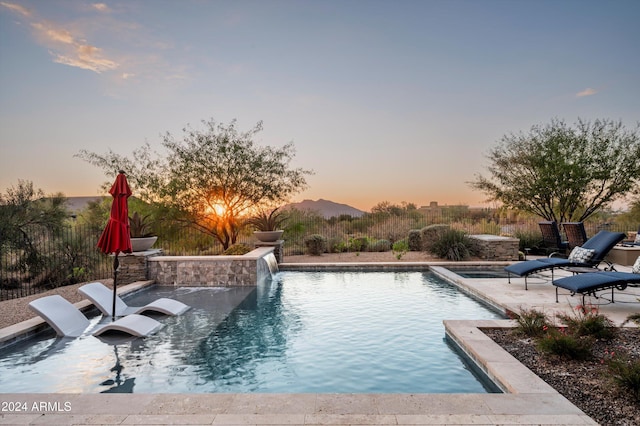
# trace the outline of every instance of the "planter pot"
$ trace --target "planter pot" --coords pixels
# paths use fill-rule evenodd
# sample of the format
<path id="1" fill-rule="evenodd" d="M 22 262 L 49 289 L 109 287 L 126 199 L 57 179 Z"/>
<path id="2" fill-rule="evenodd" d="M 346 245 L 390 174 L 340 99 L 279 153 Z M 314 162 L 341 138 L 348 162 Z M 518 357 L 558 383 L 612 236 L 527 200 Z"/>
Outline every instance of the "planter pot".
<path id="1" fill-rule="evenodd" d="M 275 231 L 254 231 L 254 235 L 259 241 L 264 242 L 275 242 L 279 240 L 282 236 L 284 231 L 282 230 L 279 230 Z"/>
<path id="2" fill-rule="evenodd" d="M 158 238 L 157 236 L 151 236 L 153 237 L 131 238 L 132 250 L 134 252 L 139 252 L 149 250 L 155 243 Z"/>

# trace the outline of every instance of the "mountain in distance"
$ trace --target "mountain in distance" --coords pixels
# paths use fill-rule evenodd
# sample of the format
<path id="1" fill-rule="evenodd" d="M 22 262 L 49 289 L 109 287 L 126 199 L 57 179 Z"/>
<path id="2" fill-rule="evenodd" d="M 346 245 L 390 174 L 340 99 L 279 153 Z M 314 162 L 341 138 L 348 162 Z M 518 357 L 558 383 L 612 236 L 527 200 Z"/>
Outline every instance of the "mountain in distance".
<path id="1" fill-rule="evenodd" d="M 307 199 L 300 202 L 287 204 L 285 208 L 291 207 L 303 211 L 310 211 L 315 212 L 325 218 L 336 217 L 342 215 L 349 215 L 353 217 L 359 217 L 363 216 L 365 212 L 348 205 L 333 202 L 328 200 L 320 199 L 316 201 Z"/>
<path id="2" fill-rule="evenodd" d="M 310 211 L 318 213 L 322 217 L 327 218 L 336 217 L 345 214 L 354 217 L 359 217 L 363 216 L 365 212 L 348 205 L 333 202 L 328 200 L 318 199 L 317 201 L 311 200 L 305 200 L 301 202 L 287 204 L 284 208 L 292 207 L 302 211 Z M 106 198 L 105 196 L 81 196 L 79 197 L 66 197 L 68 210 L 73 213 L 78 213 L 84 209 L 90 202 Z"/>

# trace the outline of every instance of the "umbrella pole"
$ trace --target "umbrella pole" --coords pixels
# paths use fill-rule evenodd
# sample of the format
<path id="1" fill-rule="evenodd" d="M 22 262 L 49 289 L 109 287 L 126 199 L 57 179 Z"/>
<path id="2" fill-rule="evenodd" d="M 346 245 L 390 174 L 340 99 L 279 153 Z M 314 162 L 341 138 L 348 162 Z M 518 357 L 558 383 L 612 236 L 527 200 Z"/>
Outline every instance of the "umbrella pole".
<path id="1" fill-rule="evenodd" d="M 117 275 L 119 267 L 119 264 L 118 253 L 115 254 L 113 269 L 114 268 L 113 292 L 112 313 L 112 321 L 115 321 L 116 313 L 116 301 L 117 279 Z"/>

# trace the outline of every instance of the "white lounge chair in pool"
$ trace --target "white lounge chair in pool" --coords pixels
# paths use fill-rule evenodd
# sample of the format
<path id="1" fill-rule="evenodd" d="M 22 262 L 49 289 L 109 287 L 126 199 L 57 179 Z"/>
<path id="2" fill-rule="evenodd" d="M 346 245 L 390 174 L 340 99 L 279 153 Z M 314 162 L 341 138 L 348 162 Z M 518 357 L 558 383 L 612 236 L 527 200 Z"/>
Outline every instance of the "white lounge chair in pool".
<path id="1" fill-rule="evenodd" d="M 141 314 L 148 311 L 170 315 L 180 315 L 186 311 L 191 307 L 181 302 L 173 299 L 165 298 L 160 298 L 142 307 L 132 307 L 127 305 L 120 297 L 116 296 L 116 316 L 135 314 Z M 113 291 L 99 282 L 96 282 L 80 286 L 79 292 L 85 296 L 106 316 L 111 316 L 113 307 Z"/>
<path id="2" fill-rule="evenodd" d="M 84 333 L 90 324 L 90 322 L 81 311 L 68 301 L 59 295 L 53 295 L 37 299 L 29 303 L 29 307 L 47 322 L 56 332 L 60 336 L 78 337 Z M 99 336 L 109 331 L 118 331 L 138 337 L 145 337 L 155 332 L 162 327 L 161 323 L 149 317 L 133 314 L 119 319 L 102 326 L 92 333 L 95 336 Z"/>

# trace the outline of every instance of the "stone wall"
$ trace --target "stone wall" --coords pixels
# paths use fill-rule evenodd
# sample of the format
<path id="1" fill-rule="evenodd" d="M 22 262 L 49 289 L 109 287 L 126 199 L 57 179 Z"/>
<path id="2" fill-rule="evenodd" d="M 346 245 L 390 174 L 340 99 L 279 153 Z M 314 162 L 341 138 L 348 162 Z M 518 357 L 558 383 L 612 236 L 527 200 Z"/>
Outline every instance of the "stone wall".
<path id="1" fill-rule="evenodd" d="M 268 261 L 264 259 L 273 255 L 273 247 L 257 248 L 244 256 L 158 256 L 148 259 L 148 279 L 154 280 L 158 285 L 201 286 L 221 286 L 225 287 L 238 286 L 254 286 L 271 276 Z"/>
<path id="2" fill-rule="evenodd" d="M 121 254 L 117 257 L 120 265 L 118 272 L 118 285 L 123 285 L 135 282 L 148 280 L 148 259 L 161 255 L 162 251 L 157 249 L 155 250 L 149 250 L 141 252 L 137 252 L 128 254 Z"/>
<path id="3" fill-rule="evenodd" d="M 481 234 L 479 235 L 470 235 L 470 238 L 474 239 L 479 248 L 479 257 L 484 260 L 495 261 L 503 261 L 518 260 L 519 243 L 519 239 L 515 238 L 498 236 L 487 234 Z"/>

